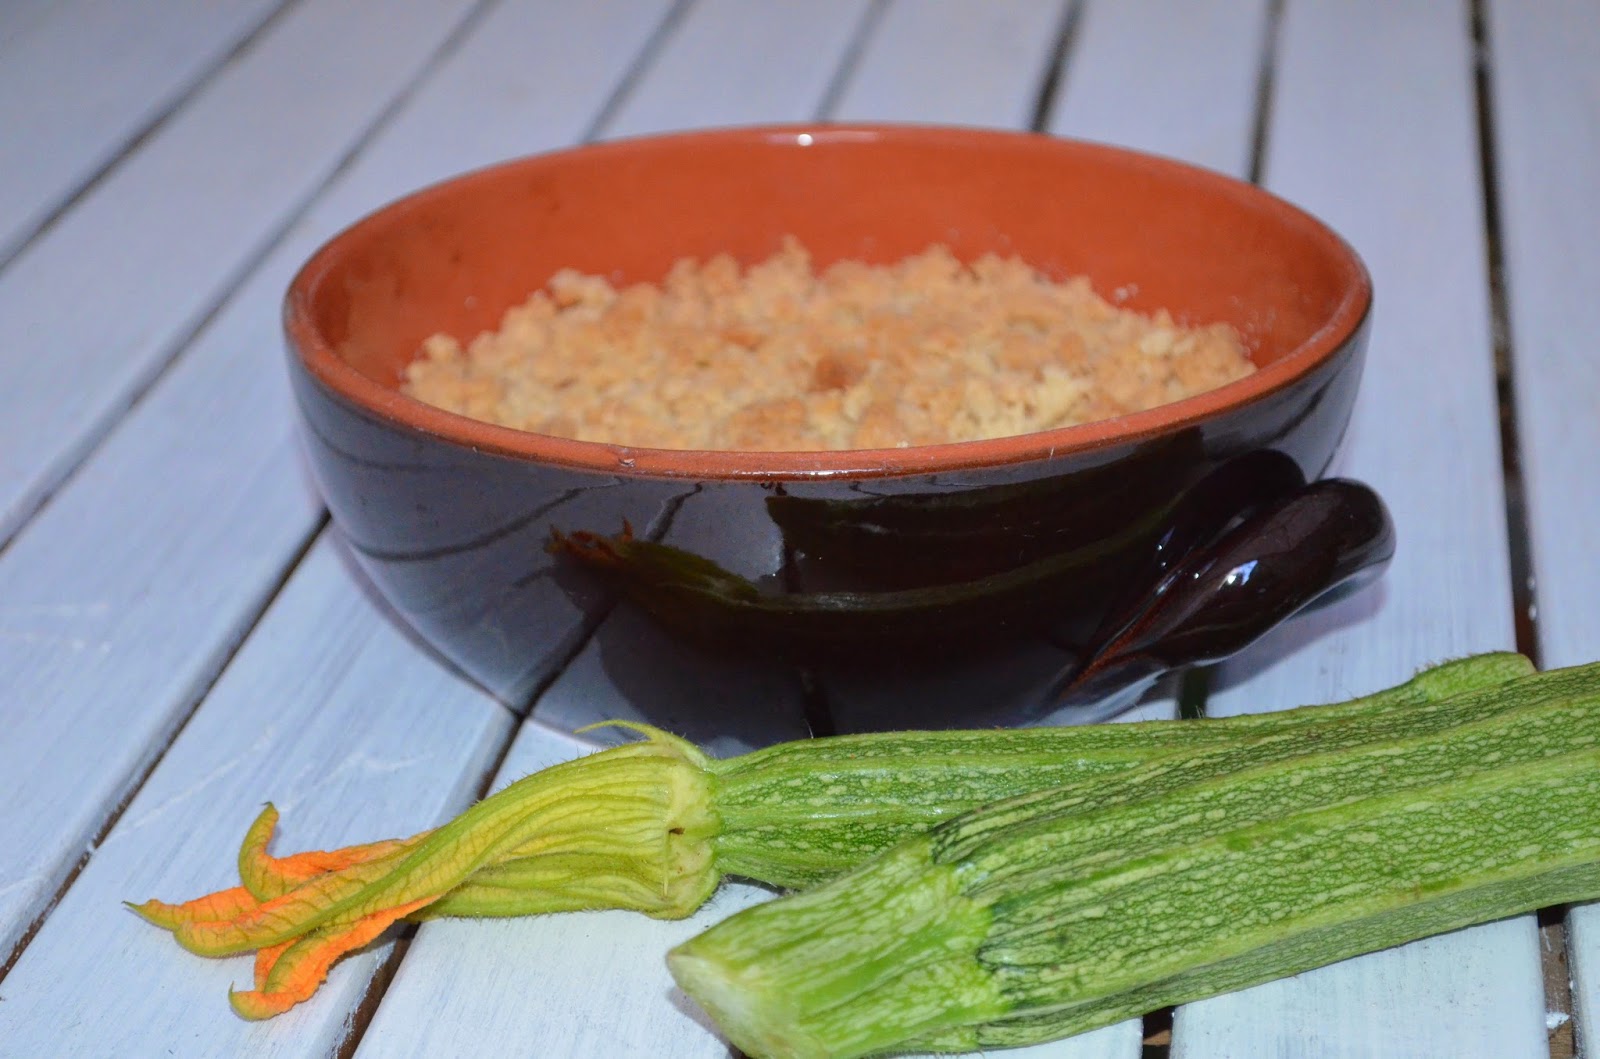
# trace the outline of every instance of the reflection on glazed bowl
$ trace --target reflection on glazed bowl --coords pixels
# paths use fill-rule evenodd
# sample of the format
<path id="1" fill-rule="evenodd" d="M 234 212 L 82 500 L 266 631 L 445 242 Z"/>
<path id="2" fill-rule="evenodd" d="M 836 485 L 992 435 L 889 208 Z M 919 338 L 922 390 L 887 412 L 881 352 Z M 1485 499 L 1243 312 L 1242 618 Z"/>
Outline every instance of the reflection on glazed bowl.
<path id="1" fill-rule="evenodd" d="M 312 464 L 337 526 L 369 580 L 426 641 L 508 703 L 521 708 L 565 666 L 566 674 L 537 703 L 538 716 L 568 727 L 621 715 L 640 716 L 707 741 L 748 746 L 824 729 L 1018 723 L 1071 703 L 1090 711 L 1169 669 L 1230 654 L 1325 590 L 1373 575 L 1392 552 L 1392 531 L 1379 500 L 1356 482 L 1319 481 L 1346 426 L 1359 379 L 1372 289 L 1351 249 L 1317 220 L 1259 189 L 1210 172 L 1125 150 L 1033 135 L 934 128 L 817 126 L 726 130 L 625 141 L 520 160 L 451 180 L 388 206 L 335 237 L 295 277 L 285 307 L 291 369 Z M 1217 390 L 1117 419 L 1008 438 L 884 450 L 728 452 L 628 448 L 538 435 L 478 422 L 418 402 L 400 392 L 403 369 L 431 333 L 470 340 L 564 267 L 631 282 L 660 279 L 676 259 L 728 252 L 745 263 L 766 258 L 791 234 L 823 265 L 846 258 L 886 264 L 942 242 L 964 261 L 991 251 L 1016 255 L 1053 276 L 1083 275 L 1136 310 L 1168 309 L 1182 323 L 1230 322 L 1244 337 L 1257 371 Z"/>

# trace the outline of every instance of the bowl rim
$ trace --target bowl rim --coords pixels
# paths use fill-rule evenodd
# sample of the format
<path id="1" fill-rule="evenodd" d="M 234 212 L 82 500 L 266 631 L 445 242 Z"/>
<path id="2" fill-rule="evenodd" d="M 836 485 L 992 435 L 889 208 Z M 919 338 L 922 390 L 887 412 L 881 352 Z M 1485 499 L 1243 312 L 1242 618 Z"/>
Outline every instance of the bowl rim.
<path id="1" fill-rule="evenodd" d="M 902 123 L 797 123 L 693 130 L 591 143 L 511 159 L 442 180 L 381 206 L 331 237 L 298 269 L 284 297 L 283 324 L 291 355 L 316 381 L 351 405 L 392 424 L 474 450 L 573 469 L 642 476 L 710 480 L 806 480 L 926 474 L 1019 464 L 1106 449 L 1191 427 L 1217 415 L 1267 399 L 1333 359 L 1361 329 L 1372 309 L 1372 281 L 1366 266 L 1349 243 L 1314 215 L 1265 189 L 1214 170 L 1131 148 L 1041 133 Z M 650 448 L 556 437 L 488 423 L 432 406 L 366 376 L 340 358 L 312 321 L 311 292 L 338 263 L 346 246 L 394 215 L 519 169 L 555 165 L 573 156 L 625 156 L 704 141 L 745 141 L 753 144 L 809 147 L 830 142 L 910 142 L 980 147 L 987 143 L 1030 144 L 1029 150 L 1078 152 L 1206 183 L 1232 197 L 1251 201 L 1277 222 L 1308 234 L 1349 270 L 1345 292 L 1326 322 L 1301 344 L 1243 379 L 1173 402 L 1118 417 L 1001 438 L 890 448 L 813 451 L 765 451 Z"/>

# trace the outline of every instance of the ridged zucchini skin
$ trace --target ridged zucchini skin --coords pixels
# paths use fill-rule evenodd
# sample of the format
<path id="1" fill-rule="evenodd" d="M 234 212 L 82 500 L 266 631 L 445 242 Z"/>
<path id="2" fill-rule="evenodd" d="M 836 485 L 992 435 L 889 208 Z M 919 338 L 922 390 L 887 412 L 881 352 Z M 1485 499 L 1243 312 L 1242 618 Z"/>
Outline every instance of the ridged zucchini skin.
<path id="1" fill-rule="evenodd" d="M 1081 791 L 1089 801 L 1118 775 L 1156 760 L 1373 715 L 1397 716 L 1452 700 L 1464 689 L 1494 687 L 1533 671 L 1521 655 L 1500 652 L 1455 660 L 1424 671 L 1403 685 L 1344 703 L 1234 718 L 1032 729 L 879 733 L 784 743 L 726 760 L 713 760 L 675 735 L 636 725 L 646 738 L 527 776 L 473 807 L 448 832 L 503 819 L 502 853 L 412 918 L 503 917 L 585 909 L 632 909 L 657 918 L 682 918 L 697 909 L 726 875 L 737 875 L 782 888 L 799 888 L 832 878 L 907 837 L 976 806 L 1046 788 Z"/>
<path id="2" fill-rule="evenodd" d="M 1534 672 L 1531 662 L 1515 653 L 1490 653 L 1444 663 L 1423 671 L 1403 684 L 1346 702 L 1235 717 L 1031 729 L 878 733 L 784 743 L 710 765 L 716 777 L 713 798 L 722 826 L 713 841 L 719 871 L 797 890 L 830 879 L 910 835 L 979 806 L 1036 791 L 1052 791 L 1076 805 L 1099 805 L 1116 797 L 1118 778 L 1133 767 L 1171 756 L 1179 769 L 1212 770 L 1235 768 L 1286 744 L 1264 744 L 1237 759 L 1223 748 L 1248 740 L 1278 737 L 1348 719 L 1361 719 L 1373 729 L 1349 732 L 1345 739 L 1379 738 L 1413 711 L 1453 701 L 1466 692 L 1491 688 Z M 1461 701 L 1424 723 L 1452 724 L 1480 709 L 1496 709 L 1496 699 Z"/>
<path id="3" fill-rule="evenodd" d="M 750 1055 L 834 1059 L 902 1051 L 959 1051 L 1034 1043 L 1096 1028 L 1148 1010 L 1202 998 L 1439 932 L 1552 904 L 1600 897 L 1600 668 L 1600 664 L 1525 678 L 1430 708 L 1360 715 L 1186 758 L 1161 760 L 1108 781 L 1122 793 L 1089 801 L 1072 790 L 1026 795 L 954 818 L 819 888 L 742 912 L 674 950 L 668 961 L 678 982 Z M 1233 762 L 1227 769 L 1190 766 L 1206 759 Z M 1284 753 L 1283 741 L 1304 743 L 1303 753 Z"/>

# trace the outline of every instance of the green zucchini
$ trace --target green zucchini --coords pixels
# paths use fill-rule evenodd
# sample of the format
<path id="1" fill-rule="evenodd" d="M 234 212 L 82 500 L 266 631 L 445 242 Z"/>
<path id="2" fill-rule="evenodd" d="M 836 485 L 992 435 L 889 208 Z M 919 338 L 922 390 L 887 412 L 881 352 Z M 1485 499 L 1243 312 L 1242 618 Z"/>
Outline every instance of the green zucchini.
<path id="1" fill-rule="evenodd" d="M 413 918 L 526 915 L 586 908 L 626 908 L 663 918 L 685 917 L 702 903 L 724 876 L 737 876 L 784 888 L 804 888 L 835 876 L 911 835 L 976 806 L 1045 789 L 1073 790 L 1087 803 L 1099 802 L 1108 781 L 1138 765 L 1273 735 L 1353 721 L 1359 726 L 1340 738 L 1359 740 L 1415 714 L 1420 724 L 1449 724 L 1494 707 L 1493 700 L 1459 701 L 1464 691 L 1491 688 L 1533 672 L 1521 654 L 1491 653 L 1440 664 L 1393 688 L 1342 703 L 1230 718 L 1004 730 L 877 733 L 783 743 L 725 760 L 712 760 L 683 740 L 646 728 L 647 741 L 618 747 L 526 777 L 467 812 L 517 819 L 517 833 L 501 839 L 504 852 Z M 1234 767 L 1235 758 L 1200 756 L 1217 769 Z M 475 826 L 465 819 L 450 826 L 464 833 Z"/>
<path id="2" fill-rule="evenodd" d="M 278 858 L 267 852 L 278 815 L 269 804 L 247 833 L 238 858 L 241 885 L 176 905 L 151 900 L 130 907 L 195 953 L 214 956 L 257 950 L 257 988 L 232 995 L 235 1008 L 247 1017 L 268 1017 L 310 997 L 330 961 L 398 918 L 522 915 L 599 908 L 630 909 L 665 918 L 682 917 L 697 909 L 725 875 L 736 874 L 784 888 L 821 882 L 966 810 L 1010 798 L 1011 811 L 1037 812 L 1028 798 L 1048 798 L 1059 816 L 1106 814 L 1159 788 L 1178 789 L 1303 753 L 1303 746 L 1346 747 L 1466 726 L 1493 715 L 1510 701 L 1487 691 L 1520 684 L 1533 667 L 1521 656 L 1505 654 L 1464 659 L 1426 671 L 1402 686 L 1342 704 L 1236 718 L 1008 731 L 886 733 L 788 743 L 717 762 L 677 737 L 639 725 L 646 739 L 544 769 L 483 800 L 440 828 L 405 839 Z M 1084 857 L 1098 849 L 1086 829 L 1080 832 Z M 979 824 L 964 832 L 977 842 Z"/>
<path id="3" fill-rule="evenodd" d="M 1081 785 L 1019 796 L 948 820 L 819 888 L 739 913 L 672 951 L 668 962 L 676 979 L 747 1053 L 758 1056 L 849 1057 L 896 1051 L 961 1051 L 1049 1040 L 1447 930 L 1552 904 L 1600 897 L 1600 668 L 1600 664 L 1522 678 L 1493 689 L 1401 711 L 1356 713 L 1188 755 L 1170 756 L 1108 778 L 1090 795 Z"/>

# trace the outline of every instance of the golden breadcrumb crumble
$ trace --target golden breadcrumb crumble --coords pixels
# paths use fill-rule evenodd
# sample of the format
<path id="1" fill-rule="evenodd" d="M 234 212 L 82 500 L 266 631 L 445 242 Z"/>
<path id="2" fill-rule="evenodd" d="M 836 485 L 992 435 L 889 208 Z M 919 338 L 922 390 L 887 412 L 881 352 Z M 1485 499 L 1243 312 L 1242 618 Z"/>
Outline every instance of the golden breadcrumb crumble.
<path id="1" fill-rule="evenodd" d="M 1227 324 L 1179 327 L 1165 310 L 1148 317 L 1109 304 L 1081 277 L 1054 283 L 1018 259 L 987 255 L 966 266 L 941 245 L 887 267 L 843 260 L 815 274 L 805 247 L 791 237 L 773 257 L 743 270 L 731 256 L 679 260 L 660 284 L 640 283 L 618 290 L 603 278 L 566 270 L 505 315 L 501 329 L 463 345 L 447 335 L 431 336 L 406 371 L 405 392 L 431 404 L 481 420 L 550 435 L 640 447 L 770 451 L 893 447 L 1002 437 L 1108 418 L 1178 400 L 1240 378 L 1254 370 L 1238 334 Z"/>

